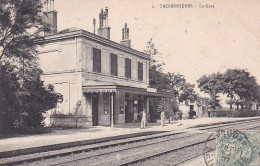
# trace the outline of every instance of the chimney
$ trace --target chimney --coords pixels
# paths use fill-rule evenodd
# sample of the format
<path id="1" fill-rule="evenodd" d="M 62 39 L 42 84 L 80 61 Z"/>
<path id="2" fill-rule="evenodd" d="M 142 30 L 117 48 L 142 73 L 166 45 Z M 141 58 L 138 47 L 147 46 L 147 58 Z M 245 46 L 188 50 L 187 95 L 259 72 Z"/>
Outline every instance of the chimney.
<path id="1" fill-rule="evenodd" d="M 108 9 L 107 6 L 104 12 L 102 8 L 101 11 L 101 13 L 99 15 L 99 28 L 97 29 L 97 33 L 98 35 L 108 39 L 110 39 L 110 27 L 108 25 Z"/>
<path id="2" fill-rule="evenodd" d="M 43 17 L 45 24 L 46 22 L 49 26 L 49 31 L 45 31 L 44 34 L 44 35 L 55 34 L 57 33 L 57 11 L 54 10 L 54 0 L 47 0 L 45 1 L 46 5 L 46 12 L 44 13 L 44 17 Z"/>
<path id="3" fill-rule="evenodd" d="M 122 30 L 122 39 L 121 44 L 127 47 L 131 47 L 131 40 L 129 38 L 129 28 L 127 28 L 127 23 L 125 23 L 125 26 Z"/>

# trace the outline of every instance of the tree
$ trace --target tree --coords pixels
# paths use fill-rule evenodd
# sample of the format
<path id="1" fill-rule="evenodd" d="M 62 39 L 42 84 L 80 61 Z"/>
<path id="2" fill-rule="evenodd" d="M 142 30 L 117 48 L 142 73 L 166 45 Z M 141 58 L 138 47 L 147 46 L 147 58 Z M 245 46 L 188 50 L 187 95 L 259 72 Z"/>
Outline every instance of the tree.
<path id="1" fill-rule="evenodd" d="M 26 66 L 31 67 L 33 63 L 30 61 L 35 61 L 37 57 L 36 57 L 34 53 L 37 45 L 35 42 L 35 38 L 39 38 L 45 24 L 42 21 L 42 5 L 41 1 L 37 0 L 2 0 L 0 4 L 0 65 L 5 67 L 0 72 L 8 67 L 11 67 L 13 71 L 20 80 L 24 79 L 23 78 L 23 70 Z M 5 100 L 5 94 L 1 92 L 0 101 Z M 0 91 L 3 91 L 1 85 L 0 87 Z"/>
<path id="2" fill-rule="evenodd" d="M 170 118 L 174 118 L 174 113 L 178 112 L 179 110 L 178 104 L 175 98 L 171 98 L 173 99 L 160 99 L 158 105 L 157 111 L 157 115 L 160 116 L 160 114 L 163 110 L 165 114 L 166 119 L 167 118 L 169 118 L 169 122 L 170 122 Z"/>
<path id="3" fill-rule="evenodd" d="M 230 105 L 230 109 L 232 109 L 232 104 L 237 104 L 237 110 L 240 104 L 242 110 L 246 104 L 249 110 L 251 107 L 251 102 L 256 102 L 258 98 L 258 87 L 259 87 L 254 76 L 251 76 L 249 72 L 247 70 L 243 69 L 228 69 L 224 74 L 216 73 L 214 73 L 208 76 L 205 76 L 205 75 L 198 80 L 198 85 L 201 90 L 202 91 L 210 95 L 211 97 L 210 104 L 211 102 L 213 109 L 217 104 L 218 106 L 218 94 L 221 93 L 226 94 L 230 99 L 225 102 Z"/>
<path id="4" fill-rule="evenodd" d="M 231 99 L 226 100 L 226 103 L 230 105 L 230 109 L 233 109 L 233 107 L 232 107 L 234 103 L 235 105 L 236 101 L 236 99 L 235 101 L 232 97 Z"/>
<path id="5" fill-rule="evenodd" d="M 24 84 L 24 88 L 25 88 L 29 91 L 29 95 L 24 95 L 21 99 L 22 104 L 21 105 L 21 109 L 23 112 L 23 122 L 24 122 L 23 126 L 33 128 L 43 127 L 44 124 L 42 123 L 44 119 L 43 115 L 46 111 L 56 107 L 58 102 L 62 99 L 62 95 L 55 93 L 54 88 L 52 85 L 48 85 L 46 89 L 43 84 L 43 83 L 40 79 L 40 74 L 36 79 L 30 80 L 26 80 Z"/>
<path id="6" fill-rule="evenodd" d="M 195 86 L 194 84 L 186 83 L 183 87 L 180 94 L 180 101 L 185 101 L 189 100 L 190 101 L 194 101 L 198 99 L 198 95 L 195 91 L 195 89 L 194 91 Z"/>
<path id="7" fill-rule="evenodd" d="M 222 74 L 218 73 L 213 73 L 213 74 L 206 76 L 208 75 L 203 75 L 202 77 L 197 80 L 198 84 L 198 86 L 202 92 L 203 92 L 210 95 L 210 99 L 209 103 L 213 109 L 216 109 L 216 106 L 219 106 L 219 94 L 223 92 L 223 85 Z"/>
<path id="8" fill-rule="evenodd" d="M 258 111 L 258 108 L 260 104 L 260 86 L 258 85 L 256 93 L 256 97 L 255 101 L 256 103 L 256 108 Z"/>
<path id="9" fill-rule="evenodd" d="M 163 73 L 163 69 L 162 68 L 164 64 L 160 59 L 161 59 L 161 55 L 153 42 L 153 40 L 152 38 L 147 42 L 146 49 L 143 51 L 151 58 L 149 68 L 149 84 L 151 88 L 154 88 L 158 90 L 159 91 L 166 91 L 170 90 L 170 89 L 169 85 L 170 81 L 167 75 L 168 74 Z M 149 103 L 150 109 L 150 116 L 152 121 L 157 119 L 156 118 L 158 117 L 157 110 L 161 110 L 162 106 L 161 100 L 158 100 L 158 98 L 154 98 L 150 99 L 150 105 Z"/>
<path id="10" fill-rule="evenodd" d="M 170 80 L 170 84 L 169 84 L 171 88 L 172 89 L 175 96 L 176 96 L 178 104 L 180 101 L 180 93 L 182 92 L 180 92 L 183 88 L 183 87 L 185 84 L 186 80 L 184 76 L 180 74 L 170 73 L 168 73 L 168 76 Z"/>
<path id="11" fill-rule="evenodd" d="M 167 74 L 163 73 L 160 71 L 154 69 L 150 69 L 149 72 L 149 81 L 150 79 L 149 83 L 150 87 L 157 89 L 159 91 L 167 91 L 171 90 L 170 84 L 170 80 Z"/>
<path id="12" fill-rule="evenodd" d="M 153 42 L 153 38 L 152 38 L 148 41 L 147 42 L 145 51 L 144 49 L 144 53 L 146 53 L 151 58 L 150 63 L 150 70 L 156 70 L 162 72 L 162 66 L 165 65 L 163 61 L 162 63 L 162 55 L 155 46 L 155 44 Z"/>
<path id="13" fill-rule="evenodd" d="M 16 119 L 18 119 L 19 115 L 19 109 L 18 96 L 19 98 L 18 92 L 19 86 L 20 86 L 18 82 L 19 79 L 14 72 L 14 68 L 12 67 L 7 64 L 4 66 L 0 66 L 0 88 L 2 89 L 0 92 L 0 97 L 1 95 L 0 102 L 0 132 L 1 130 L 5 130 L 7 131 L 11 130 Z"/>
<path id="14" fill-rule="evenodd" d="M 157 89 L 158 91 L 165 90 L 163 91 L 169 90 L 169 80 L 167 76 L 167 74 L 163 73 L 163 69 L 162 68 L 164 65 L 165 64 L 161 61 L 162 57 L 161 52 L 160 54 L 157 48 L 156 48 L 154 43 L 153 42 L 153 38 L 152 38 L 148 41 L 147 42 L 146 48 L 144 51 L 151 59 L 150 58 L 149 73 L 149 83 L 150 87 Z"/>
<path id="15" fill-rule="evenodd" d="M 43 2 L 40 0 L 2 0 L 0 3 L 0 78 L 0 117 L 5 120 L 10 120 L 8 123 L 0 127 L 1 130 L 9 131 L 8 129 L 14 127 L 14 122 L 18 121 L 20 125 L 21 119 L 25 115 L 29 115 L 24 119 L 28 125 L 35 125 L 27 127 L 34 127 L 33 128 L 41 126 L 42 114 L 43 112 L 55 107 L 60 95 L 56 94 L 55 92 L 45 88 L 40 80 L 40 76 L 43 72 L 38 67 L 36 49 L 39 45 L 37 41 L 41 40 L 43 31 L 49 29 L 47 24 L 44 23 L 43 18 L 44 14 L 43 10 Z"/>
<path id="16" fill-rule="evenodd" d="M 183 75 L 179 74 L 172 73 L 168 73 L 168 75 L 170 82 L 170 88 L 173 92 L 175 96 L 176 97 L 178 102 L 188 101 L 193 101 L 197 100 L 198 96 L 194 89 L 195 87 L 195 85 L 193 84 L 187 83 L 185 77 Z"/>
<path id="17" fill-rule="evenodd" d="M 163 69 L 161 68 L 165 65 L 164 64 L 161 60 L 161 55 L 158 50 L 155 46 L 153 42 L 153 41 L 152 37 L 147 43 L 146 50 L 144 50 L 145 53 L 149 55 L 151 59 L 150 61 L 149 74 L 149 78 L 150 82 L 149 83 L 150 87 L 155 88 L 159 91 L 168 91 L 175 95 L 176 99 L 172 99 L 170 107 L 171 111 L 177 112 L 179 109 L 178 105 L 180 101 L 196 100 L 197 99 L 197 95 L 195 91 L 194 90 L 195 85 L 186 82 L 186 80 L 184 76 L 179 74 L 171 73 L 166 73 L 168 74 L 163 73 Z M 151 99 L 150 110 L 154 112 L 156 112 L 156 110 L 161 110 L 165 108 L 163 107 L 162 106 L 162 102 L 159 101 L 161 100 L 155 99 Z"/>
<path id="18" fill-rule="evenodd" d="M 4 60 L 9 60 L 11 59 L 20 64 L 23 60 L 30 59 L 34 59 L 35 57 L 34 52 L 37 45 L 35 42 L 35 38 L 40 38 L 46 24 L 42 21 L 43 15 L 42 7 L 43 3 L 39 0 L 2 0 L 0 6 L 0 57 L 2 64 Z"/>
<path id="19" fill-rule="evenodd" d="M 228 69 L 223 75 L 223 93 L 225 94 L 233 100 L 239 100 L 235 98 L 236 95 L 240 97 L 238 98 L 243 101 L 243 99 L 250 109 L 250 102 L 255 101 L 255 100 L 257 97 L 257 93 L 258 85 L 257 85 L 255 77 L 250 75 L 250 73 L 244 69 Z M 230 108 L 232 109 L 232 104 L 230 104 Z M 241 104 L 242 109 L 243 107 L 243 105 Z M 242 101 L 238 102 L 237 103 L 242 103 L 240 102 Z"/>

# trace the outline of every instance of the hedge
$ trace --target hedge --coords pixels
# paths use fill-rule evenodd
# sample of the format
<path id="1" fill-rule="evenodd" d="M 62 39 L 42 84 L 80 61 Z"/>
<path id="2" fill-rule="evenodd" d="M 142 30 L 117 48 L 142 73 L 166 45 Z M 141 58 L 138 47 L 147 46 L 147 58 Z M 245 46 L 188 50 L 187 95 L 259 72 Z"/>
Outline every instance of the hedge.
<path id="1" fill-rule="evenodd" d="M 212 111 L 207 112 L 209 113 L 209 117 L 252 117 L 260 115 L 260 111 L 252 110 L 241 110 L 237 111 L 231 110 L 216 110 Z"/>

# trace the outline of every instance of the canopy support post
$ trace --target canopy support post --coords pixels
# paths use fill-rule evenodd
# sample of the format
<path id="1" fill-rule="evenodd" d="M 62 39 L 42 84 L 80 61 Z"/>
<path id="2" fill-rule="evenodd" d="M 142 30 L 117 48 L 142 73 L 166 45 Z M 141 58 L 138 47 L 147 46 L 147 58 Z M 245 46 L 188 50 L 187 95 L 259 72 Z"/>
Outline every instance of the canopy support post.
<path id="1" fill-rule="evenodd" d="M 113 102 L 113 98 L 114 94 L 112 91 L 111 98 L 111 129 L 114 130 L 114 113 Z"/>

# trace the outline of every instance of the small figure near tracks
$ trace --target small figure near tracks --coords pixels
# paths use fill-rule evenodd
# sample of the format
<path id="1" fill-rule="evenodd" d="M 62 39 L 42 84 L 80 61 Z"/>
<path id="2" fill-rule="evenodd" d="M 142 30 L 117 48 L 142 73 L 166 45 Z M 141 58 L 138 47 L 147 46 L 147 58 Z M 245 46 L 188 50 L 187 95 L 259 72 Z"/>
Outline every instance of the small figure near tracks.
<path id="1" fill-rule="evenodd" d="M 163 127 L 164 123 L 165 115 L 164 111 L 162 111 L 160 116 L 161 118 L 161 124 Z"/>
<path id="2" fill-rule="evenodd" d="M 144 110 L 139 113 L 139 114 L 141 117 L 141 129 L 144 129 L 146 126 L 146 118 L 147 114 Z"/>

